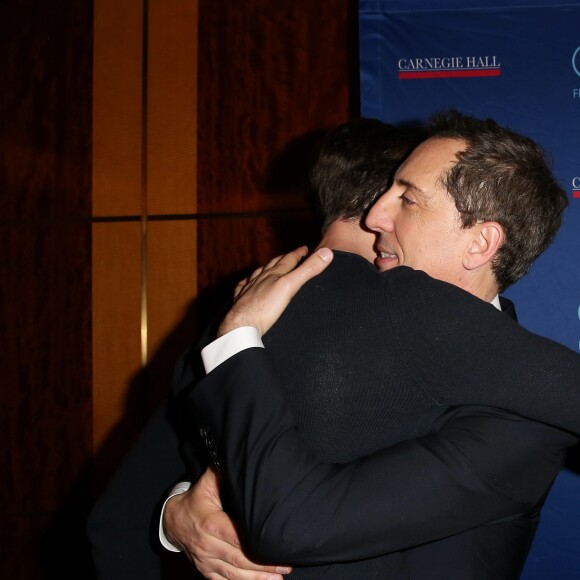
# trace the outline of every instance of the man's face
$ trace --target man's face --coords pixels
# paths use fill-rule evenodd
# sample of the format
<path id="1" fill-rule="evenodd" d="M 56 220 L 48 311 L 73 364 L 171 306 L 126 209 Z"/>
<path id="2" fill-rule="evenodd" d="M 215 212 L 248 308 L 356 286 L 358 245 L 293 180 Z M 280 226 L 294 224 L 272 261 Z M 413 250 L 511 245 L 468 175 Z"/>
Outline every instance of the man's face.
<path id="1" fill-rule="evenodd" d="M 381 272 L 400 265 L 424 271 L 433 277 L 461 286 L 466 272 L 463 266 L 463 258 L 468 246 L 470 229 L 461 229 L 460 216 L 452 199 L 439 181 L 441 176 L 457 162 L 456 153 L 464 149 L 466 145 L 461 140 L 445 138 L 431 138 L 418 146 L 397 171 L 392 187 L 378 199 L 366 218 L 366 225 L 379 235 L 375 246 L 377 254 L 375 263 Z"/>
<path id="2" fill-rule="evenodd" d="M 375 232 L 367 231 L 361 227 L 360 223 L 357 223 L 348 237 L 348 242 L 341 248 L 335 248 L 338 249 L 343 249 L 346 251 L 360 255 L 367 260 L 372 263 L 375 261 L 376 255 L 374 247 L 377 237 Z"/>

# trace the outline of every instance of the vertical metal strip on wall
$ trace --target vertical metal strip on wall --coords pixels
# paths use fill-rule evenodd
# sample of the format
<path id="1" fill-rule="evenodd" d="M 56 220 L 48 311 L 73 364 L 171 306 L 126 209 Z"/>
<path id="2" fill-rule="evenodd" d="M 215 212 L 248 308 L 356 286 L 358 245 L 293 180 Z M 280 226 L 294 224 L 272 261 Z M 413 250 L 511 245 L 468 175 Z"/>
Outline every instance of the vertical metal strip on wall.
<path id="1" fill-rule="evenodd" d="M 141 301 L 141 322 L 140 326 L 141 348 L 141 366 L 143 367 L 147 364 L 148 354 L 148 324 L 147 301 L 147 228 L 148 224 L 147 189 L 147 176 L 148 120 L 148 27 L 149 23 L 148 10 L 148 0 L 143 0 L 143 8 L 142 55 L 142 96 L 141 119 L 142 129 L 141 152 L 141 291 L 140 295 Z"/>

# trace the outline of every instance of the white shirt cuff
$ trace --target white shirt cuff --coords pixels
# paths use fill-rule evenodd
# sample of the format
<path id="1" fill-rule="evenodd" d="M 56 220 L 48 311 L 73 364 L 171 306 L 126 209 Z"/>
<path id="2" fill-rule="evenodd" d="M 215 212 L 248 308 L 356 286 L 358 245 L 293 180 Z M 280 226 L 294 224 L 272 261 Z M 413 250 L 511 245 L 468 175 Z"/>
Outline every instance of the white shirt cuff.
<path id="1" fill-rule="evenodd" d="M 249 348 L 255 347 L 264 348 L 258 329 L 251 326 L 244 326 L 233 330 L 223 335 L 206 346 L 201 352 L 202 359 L 206 373 L 209 373 L 221 364 L 238 353 Z"/>
<path id="2" fill-rule="evenodd" d="M 175 552 L 181 552 L 181 550 L 169 542 L 164 532 L 163 525 L 163 518 L 166 504 L 170 499 L 176 495 L 182 494 L 189 490 L 191 486 L 191 482 L 179 482 L 172 488 L 169 494 L 162 507 L 159 525 L 159 540 L 163 547 L 170 551 Z"/>

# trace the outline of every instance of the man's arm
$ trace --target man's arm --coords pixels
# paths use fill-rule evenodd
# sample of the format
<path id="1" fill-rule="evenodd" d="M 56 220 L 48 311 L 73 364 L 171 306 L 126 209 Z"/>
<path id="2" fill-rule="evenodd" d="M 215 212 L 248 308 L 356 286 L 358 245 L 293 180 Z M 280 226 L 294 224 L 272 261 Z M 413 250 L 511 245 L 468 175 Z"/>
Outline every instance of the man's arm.
<path id="1" fill-rule="evenodd" d="M 240 437 L 240 439 L 234 443 L 234 449 L 238 450 L 239 454 L 237 457 L 239 460 L 243 453 L 247 453 L 247 449 L 253 449 L 255 445 L 258 449 L 263 451 L 263 447 L 260 447 L 259 443 L 259 438 L 256 438 L 254 441 L 250 439 L 246 440 L 245 437 Z M 248 388 L 249 385 L 254 386 L 256 378 L 255 370 L 257 367 L 254 361 L 249 367 L 247 375 L 240 380 L 240 385 L 244 384 L 244 388 Z M 272 459 L 274 457 L 268 453 L 264 452 L 262 456 L 267 457 L 270 462 L 271 471 L 266 470 L 271 478 L 272 476 L 271 482 L 275 481 L 276 477 L 276 473 L 279 473 L 284 464 L 277 465 Z M 269 428 L 273 428 L 273 432 L 276 432 L 276 427 L 281 427 L 286 424 L 278 419 L 281 419 L 274 413 L 269 416 L 271 417 L 275 417 L 265 428 L 266 432 Z M 291 454 L 287 456 L 293 458 L 288 461 L 288 465 L 294 466 L 297 465 L 301 465 L 301 462 L 303 459 L 299 452 L 296 457 Z M 258 304 L 256 311 L 260 316 L 260 312 L 266 311 L 270 314 L 270 318 L 272 318 L 272 310 L 271 308 L 260 305 L 259 301 L 254 301 L 254 305 Z M 242 317 L 243 323 L 254 324 L 251 314 L 248 316 L 248 312 L 244 312 L 240 306 L 241 302 L 238 306 L 238 311 L 243 312 L 244 316 Z M 268 282 L 267 277 L 268 276 L 264 277 L 261 272 L 258 276 L 254 277 L 253 282 L 254 287 L 256 287 L 263 282 Z M 556 438 L 561 440 L 566 440 L 565 445 L 570 444 L 571 438 L 569 438 L 564 434 L 558 433 Z M 516 501 L 522 501 L 524 504 L 529 496 L 517 494 L 514 497 Z M 228 327 L 228 320 L 226 317 L 225 325 L 222 325 L 222 329 L 224 332 L 230 329 Z M 276 274 L 276 278 L 275 282 L 277 283 L 279 279 L 280 270 L 277 263 L 274 268 L 279 270 Z M 505 441 L 509 441 L 510 438 L 508 438 L 502 442 L 504 443 L 498 446 L 500 449 L 505 448 Z M 305 510 L 309 519 L 312 517 L 312 511 Z M 255 356 L 259 357 L 263 357 L 263 353 L 256 352 Z M 275 379 L 272 377 L 270 377 L 270 385 L 275 383 Z M 282 459 L 286 458 L 287 454 L 286 452 L 280 456 Z M 265 554 L 271 555 L 276 552 L 266 551 Z M 487 448 L 489 450 L 493 448 L 493 445 L 489 444 Z M 240 356 L 243 358 L 250 355 L 246 353 Z M 260 324 L 255 324 L 255 326 L 264 329 Z M 533 453 L 529 456 L 533 458 L 537 454 Z M 542 426 L 539 426 L 538 429 L 548 429 Z M 484 313 L 485 317 L 489 314 L 487 310 Z M 251 470 L 248 470 L 248 473 L 251 479 Z M 280 436 L 279 441 L 283 441 L 283 436 Z M 523 438 L 524 446 L 526 443 L 526 438 Z M 482 304 L 479 305 L 485 308 L 489 308 Z M 243 427 L 244 420 L 239 424 Z M 478 354 L 479 358 L 483 358 L 482 357 L 481 353 Z M 256 481 L 259 481 L 259 476 L 256 476 Z M 269 413 L 267 407 L 264 412 Z M 490 481 L 495 481 L 493 476 Z M 517 489 L 516 485 L 511 489 Z M 371 497 L 365 493 L 365 497 Z M 233 423 L 232 421 L 228 427 L 230 427 Z M 267 400 L 266 398 L 263 398 L 262 401 Z M 258 429 L 257 433 L 260 433 L 260 429 Z M 513 464 L 510 461 L 508 464 L 509 465 Z M 287 558 L 286 553 L 283 558 Z M 462 464 L 457 464 L 461 467 L 462 467 Z M 422 526 L 419 524 L 419 530 Z M 232 408 L 236 408 L 235 404 Z M 244 443 L 240 443 L 243 439 Z M 547 487 L 543 487 L 544 491 Z M 289 424 L 292 424 L 291 420 Z M 229 432 L 232 432 L 231 428 Z M 265 381 L 268 383 L 268 380 Z M 244 393 L 247 394 L 247 391 Z M 284 404 L 281 406 L 284 407 Z M 226 455 L 227 457 L 227 450 Z M 195 392 L 194 395 L 195 398 Z"/>
<path id="2" fill-rule="evenodd" d="M 442 406 L 481 405 L 501 408 L 576 433 L 580 433 L 580 354 L 555 342 L 529 332 L 481 300 L 455 286 L 431 278 L 423 272 L 401 267 L 385 273 L 377 280 L 376 315 L 384 319 L 398 346 L 393 352 L 389 351 L 381 357 L 397 357 L 406 367 L 407 379 L 422 387 L 427 394 Z M 223 343 L 217 350 L 219 360 L 212 362 L 212 368 L 245 346 L 230 350 L 228 336 L 243 325 L 255 328 L 258 336 L 263 336 L 273 325 L 304 283 L 322 271 L 332 258 L 321 254 L 324 248 L 313 254 L 297 267 L 303 248 L 272 261 L 239 285 L 235 303 L 222 322 L 217 333 Z M 212 351 L 219 340 L 211 344 Z"/>
<path id="3" fill-rule="evenodd" d="M 520 495 L 522 496 L 518 496 L 514 502 L 512 502 L 512 510 L 514 505 L 521 501 L 525 504 L 526 500 L 527 499 L 525 498 L 530 496 Z M 556 434 L 556 439 L 561 441 L 560 437 L 562 437 L 566 438 L 568 437 L 562 434 Z M 510 435 L 510 437 L 507 437 L 507 440 L 511 439 L 515 440 L 518 438 Z M 499 445 L 500 449 L 505 447 L 505 442 L 504 440 L 503 444 Z M 267 552 L 268 556 L 271 556 L 275 554 L 275 552 Z M 309 519 L 313 512 L 309 512 L 307 517 L 309 517 Z M 271 310 L 267 309 L 268 313 L 271 314 Z M 531 456 L 536 456 L 536 453 L 532 453 Z M 288 557 L 284 554 L 283 559 L 285 559 Z M 336 556 L 335 558 L 331 558 L 331 560 L 337 560 Z M 568 441 L 565 445 L 569 444 L 569 438 Z M 526 438 L 524 438 L 523 441 L 526 442 Z M 244 320 L 243 323 L 246 323 L 246 320 Z M 540 428 L 544 428 L 542 425 Z M 493 447 L 489 447 L 490 450 Z M 492 477 L 492 481 L 496 481 L 493 479 Z M 517 489 L 515 486 L 513 489 Z M 365 493 L 365 497 L 369 497 L 366 495 Z M 482 505 L 486 505 L 484 502 Z M 283 512 L 277 512 L 278 513 L 276 514 L 281 513 Z M 419 524 L 419 528 L 420 526 L 422 524 Z M 384 500 L 384 497 L 381 498 Z M 283 518 L 283 514 L 282 515 L 282 520 Z M 554 432 L 552 433 L 556 433 L 558 432 Z M 556 464 L 558 463 L 556 460 Z M 259 277 L 258 280 L 259 282 Z M 274 520 L 275 522 L 275 517 Z"/>
<path id="4" fill-rule="evenodd" d="M 153 549 L 151 542 L 152 529 L 156 526 L 161 498 L 166 492 L 169 485 L 183 474 L 186 468 L 178 452 L 179 442 L 175 431 L 168 420 L 168 408 L 165 404 L 154 414 L 137 441 L 92 509 L 87 522 L 87 529 L 98 578 L 109 580 L 124 580 L 128 578 L 142 578 L 146 580 L 160 579 L 161 560 L 158 551 Z"/>
<path id="5" fill-rule="evenodd" d="M 477 407 L 453 411 L 438 434 L 402 443 L 346 465 L 324 464 L 308 451 L 301 440 L 281 389 L 274 387 L 276 380 L 263 349 L 249 349 L 227 361 L 202 381 L 191 394 L 194 406 L 205 414 L 221 453 L 222 473 L 241 520 L 248 531 L 250 547 L 261 556 L 298 565 L 345 561 L 372 557 L 438 539 L 505 517 L 526 512 L 541 500 L 561 466 L 565 448 L 576 441 L 574 437 L 553 428 L 500 411 Z"/>
<path id="6" fill-rule="evenodd" d="M 216 474 L 211 468 L 205 469 L 208 464 L 208 455 L 198 436 L 197 422 L 183 415 L 183 399 L 187 387 L 195 383 L 204 372 L 199 355 L 199 349 L 216 335 L 217 326 L 223 316 L 223 312 L 205 330 L 197 345 L 193 347 L 178 360 L 174 369 L 172 385 L 171 414 L 173 427 L 172 434 L 176 442 L 178 434 L 180 451 L 188 466 L 187 478 L 191 481 L 181 483 L 174 487 L 189 488 L 186 492 L 175 495 L 164 502 L 162 512 L 158 515 L 159 537 L 164 547 L 172 551 L 184 551 L 197 570 L 207 578 L 234 578 L 238 580 L 281 580 L 281 574 L 289 573 L 292 569 L 284 566 L 266 565 L 254 562 L 247 558 L 241 549 L 237 527 L 229 515 L 222 509 Z M 145 451 L 147 464 L 154 467 L 154 474 L 151 480 L 160 479 L 165 483 L 161 489 L 165 490 L 170 474 L 159 459 L 152 461 L 152 454 L 158 440 L 168 429 L 148 429 L 153 436 L 145 446 L 140 445 L 140 450 Z M 164 532 L 163 522 L 166 518 L 189 540 L 186 546 L 177 541 L 179 536 L 167 538 Z M 133 469 L 130 481 L 133 487 L 143 474 L 142 467 L 140 471 Z M 138 573 L 155 579 L 160 572 L 141 568 Z M 128 560 L 132 562 L 143 561 L 139 553 L 134 553 Z M 158 503 L 167 497 L 158 491 L 154 500 Z M 132 496 L 132 490 L 126 490 L 125 499 Z M 176 454 L 167 450 L 168 460 Z M 123 514 L 115 512 L 115 521 Z M 149 528 L 146 534 L 149 540 Z M 145 551 L 141 545 L 141 552 Z"/>
<path id="7" fill-rule="evenodd" d="M 199 349 L 215 336 L 217 320 L 205 332 L 198 344 L 182 355 L 175 364 L 172 381 L 172 396 L 168 397 L 149 421 L 104 492 L 93 507 L 87 522 L 87 530 L 98 578 L 109 580 L 136 578 L 147 580 L 158 580 L 161 576 L 161 562 L 163 555 L 152 541 L 159 526 L 161 507 L 171 484 L 185 477 L 195 483 L 190 490 L 197 506 L 188 512 L 188 537 L 198 540 L 197 546 L 208 547 L 187 554 L 201 573 L 209 577 L 231 578 L 232 566 L 221 558 L 235 562 L 246 570 L 236 572 L 235 578 L 242 580 L 280 580 L 281 576 L 275 573 L 276 569 L 290 571 L 282 566 L 266 566 L 250 561 L 242 552 L 234 523 L 221 508 L 217 487 L 212 491 L 212 474 L 210 470 L 198 480 L 208 464 L 206 448 L 197 442 L 198 434 L 188 418 L 182 416 L 181 392 L 203 373 L 203 368 L 199 368 Z"/>
<path id="8" fill-rule="evenodd" d="M 291 573 L 291 568 L 282 566 L 269 566 L 250 561 L 242 551 L 237 529 L 229 516 L 223 511 L 219 494 L 218 476 L 214 470 L 208 469 L 196 483 L 187 492 L 173 497 L 167 503 L 164 516 L 166 528 L 174 532 L 168 537 L 181 550 L 185 552 L 190 560 L 206 578 L 240 580 L 281 580 L 281 574 Z"/>
<path id="9" fill-rule="evenodd" d="M 174 368 L 172 380 L 172 392 L 150 419 L 104 491 L 93 507 L 87 522 L 87 529 L 98 577 L 110 580 L 134 577 L 153 580 L 160 577 L 161 558 L 159 551 L 151 544 L 159 521 L 161 505 L 169 487 L 186 473 L 189 480 L 196 481 L 208 465 L 207 452 L 204 446 L 196 443 L 197 435 L 194 429 L 187 431 L 181 405 L 175 397 L 196 379 L 196 371 L 191 363 L 199 358 L 198 350 L 215 336 L 215 324 L 212 332 L 208 331 L 197 346 L 193 347 L 179 358 Z"/>

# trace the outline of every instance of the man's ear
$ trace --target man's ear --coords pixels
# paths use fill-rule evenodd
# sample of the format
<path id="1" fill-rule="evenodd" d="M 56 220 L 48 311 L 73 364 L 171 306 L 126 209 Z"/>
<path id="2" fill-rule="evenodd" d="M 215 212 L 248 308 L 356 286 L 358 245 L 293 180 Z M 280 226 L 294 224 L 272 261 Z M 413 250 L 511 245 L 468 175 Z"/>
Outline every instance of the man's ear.
<path id="1" fill-rule="evenodd" d="M 492 262 L 494 257 L 503 243 L 504 239 L 504 231 L 501 225 L 496 222 L 484 222 L 473 226 L 472 231 L 473 235 L 471 239 L 466 253 L 464 256 L 464 267 L 469 270 L 473 270 Z"/>

